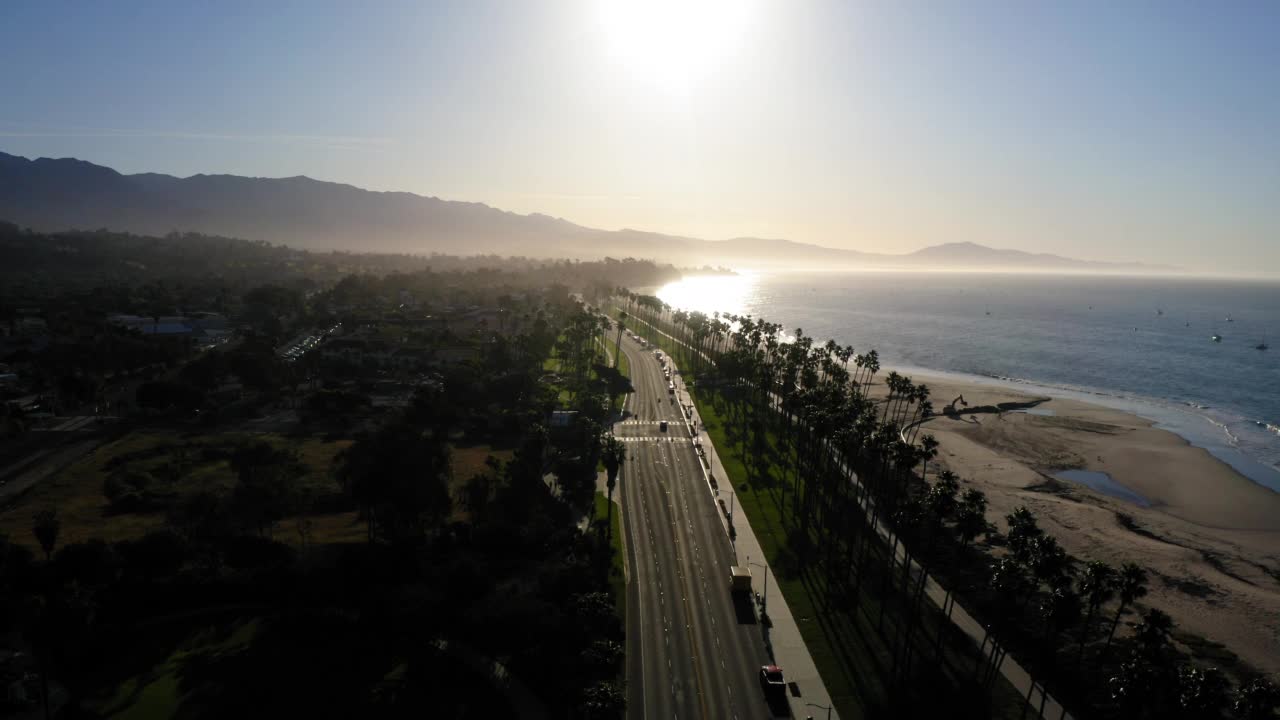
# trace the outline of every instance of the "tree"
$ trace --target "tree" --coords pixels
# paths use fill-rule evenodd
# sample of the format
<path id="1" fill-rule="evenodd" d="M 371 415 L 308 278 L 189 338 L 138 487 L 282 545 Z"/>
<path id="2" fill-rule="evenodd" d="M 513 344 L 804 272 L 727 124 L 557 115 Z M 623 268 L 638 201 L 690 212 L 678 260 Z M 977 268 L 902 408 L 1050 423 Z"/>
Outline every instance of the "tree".
<path id="1" fill-rule="evenodd" d="M 33 533 L 45 554 L 46 560 L 50 560 L 57 543 L 60 530 L 60 521 L 55 507 L 37 512 L 34 516 L 32 529 Z"/>
<path id="2" fill-rule="evenodd" d="M 993 564 L 989 585 L 997 598 L 997 602 L 1004 606 L 1007 611 L 1004 616 L 1011 616 L 1013 608 L 1019 607 L 1018 602 L 1028 593 L 1031 584 L 1021 563 L 1011 557 L 1005 557 L 1000 559 Z"/>
<path id="3" fill-rule="evenodd" d="M 293 452 L 276 448 L 267 442 L 256 442 L 242 445 L 233 452 L 230 459 L 231 468 L 238 473 L 239 481 L 232 493 L 232 503 L 237 519 L 263 535 L 295 507 L 297 496 L 296 480 L 306 471 Z"/>
<path id="4" fill-rule="evenodd" d="M 1080 598 L 1074 591 L 1069 582 L 1060 580 L 1053 585 L 1050 591 L 1041 602 L 1040 613 L 1044 623 L 1044 644 L 1046 651 L 1052 652 L 1052 645 L 1050 641 L 1053 633 L 1067 627 L 1079 617 L 1080 609 Z"/>
<path id="5" fill-rule="evenodd" d="M 1144 569 L 1132 562 L 1123 564 L 1116 582 L 1116 588 L 1120 601 L 1112 621 L 1106 644 L 1103 650 L 1104 655 L 1113 641 L 1115 632 L 1121 616 L 1127 607 L 1137 600 L 1146 595 L 1147 574 Z"/>
<path id="6" fill-rule="evenodd" d="M 1244 720 L 1271 720 L 1274 716 L 1276 708 L 1280 705 L 1280 689 L 1263 677 L 1257 677 L 1239 687 L 1232 698 L 1231 709 L 1234 717 Z"/>
<path id="7" fill-rule="evenodd" d="M 584 717 L 590 720 L 599 720 L 620 718 L 626 710 L 625 690 L 621 682 L 602 681 L 588 688 L 583 694 L 582 710 Z"/>
<path id="8" fill-rule="evenodd" d="M 405 422 L 396 422 L 359 441 L 343 452 L 339 459 L 338 481 L 343 490 L 360 508 L 366 519 L 368 540 L 371 544 L 379 537 L 395 541 L 419 538 L 446 517 L 452 505 L 448 485 L 450 451 L 448 445 L 435 436 L 428 437 Z"/>
<path id="9" fill-rule="evenodd" d="M 612 496 L 620 470 L 626 458 L 626 450 L 624 442 L 611 435 L 604 439 L 602 451 L 602 458 L 607 474 L 608 510 L 607 536 L 611 541 L 612 500 Z"/>
<path id="10" fill-rule="evenodd" d="M 1006 516 L 1008 531 L 1006 535 L 1007 543 L 1014 555 L 1024 560 L 1028 559 L 1032 541 L 1042 535 L 1044 531 L 1040 529 L 1033 513 L 1024 506 L 1020 506 L 1012 513 Z"/>
<path id="11" fill-rule="evenodd" d="M 938 454 L 939 442 L 932 434 L 926 434 L 921 439 L 921 447 L 919 451 L 919 456 L 922 463 L 922 479 L 927 479 L 927 474 L 928 462 L 936 458 Z"/>
<path id="12" fill-rule="evenodd" d="M 987 500 L 983 492 L 973 488 L 964 491 L 956 519 L 956 528 L 960 535 L 963 546 L 967 546 L 980 535 L 987 532 L 989 526 L 985 515 L 987 504 Z"/>
<path id="13" fill-rule="evenodd" d="M 1219 718 L 1227 705 L 1228 682 L 1216 668 L 1201 669 L 1188 665 L 1180 668 L 1177 675 L 1179 715 L 1188 720 L 1197 720 L 1201 718 Z"/>
<path id="14" fill-rule="evenodd" d="M 1161 610 L 1152 607 L 1143 615 L 1143 619 L 1136 629 L 1135 633 L 1138 649 L 1145 658 L 1153 661 L 1159 659 L 1169 645 L 1169 638 L 1174 626 L 1171 617 Z"/>
<path id="15" fill-rule="evenodd" d="M 1123 662 L 1113 676 L 1107 680 L 1112 700 L 1117 704 L 1123 718 L 1151 717 L 1156 706 L 1168 704 L 1162 692 L 1162 678 L 1160 670 L 1137 656 L 1133 656 Z"/>
<path id="16" fill-rule="evenodd" d="M 1099 609 L 1114 596 L 1116 577 L 1115 569 L 1105 562 L 1096 560 L 1088 563 L 1080 577 L 1078 588 L 1087 608 L 1086 618 L 1080 629 L 1078 663 L 1083 661 L 1084 647 L 1090 626 Z"/>
<path id="17" fill-rule="evenodd" d="M 1041 535 L 1033 540 L 1030 544 L 1028 555 L 1029 566 L 1034 576 L 1039 582 L 1052 586 L 1056 586 L 1061 578 L 1070 570 L 1071 559 L 1053 536 Z"/>

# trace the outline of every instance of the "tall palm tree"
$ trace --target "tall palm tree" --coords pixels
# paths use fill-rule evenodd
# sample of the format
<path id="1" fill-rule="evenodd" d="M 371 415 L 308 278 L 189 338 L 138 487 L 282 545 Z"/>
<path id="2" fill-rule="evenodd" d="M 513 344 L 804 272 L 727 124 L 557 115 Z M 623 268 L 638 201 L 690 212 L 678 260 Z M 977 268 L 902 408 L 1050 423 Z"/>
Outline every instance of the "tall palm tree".
<path id="1" fill-rule="evenodd" d="M 1102 652 L 1104 657 L 1112 643 L 1121 615 L 1133 603 L 1147 594 L 1147 573 L 1143 568 L 1132 562 L 1127 562 L 1122 566 L 1116 584 L 1116 591 L 1119 596 L 1120 601 L 1110 627 L 1107 641 Z"/>
<path id="2" fill-rule="evenodd" d="M 1233 717 L 1243 720 L 1273 720 L 1276 708 L 1280 706 L 1280 689 L 1263 677 L 1257 677 L 1239 687 L 1234 695 L 1231 706 Z"/>
<path id="3" fill-rule="evenodd" d="M 616 336 L 613 367 L 617 368 L 620 361 L 620 347 L 621 337 L 625 327 L 625 323 L 629 316 L 625 311 L 620 311 L 617 323 L 617 332 Z"/>
<path id="4" fill-rule="evenodd" d="M 1086 617 L 1080 631 L 1077 664 L 1081 663 L 1083 659 L 1084 647 L 1089 629 L 1099 609 L 1114 596 L 1116 588 L 1116 572 L 1112 566 L 1102 561 L 1095 560 L 1088 563 L 1081 574 L 1078 586 L 1080 595 L 1084 598 L 1087 609 Z"/>
<path id="5" fill-rule="evenodd" d="M 962 496 L 956 520 L 956 527 L 962 542 L 962 547 L 966 547 L 982 533 L 987 532 L 989 525 L 986 520 L 985 513 L 987 506 L 987 500 L 983 492 L 974 488 L 968 488 Z"/>
<path id="6" fill-rule="evenodd" d="M 624 443 L 612 435 L 608 435 L 603 442 L 601 459 L 605 466 L 607 474 L 608 511 L 607 536 L 611 541 L 612 513 L 612 496 L 620 470 L 626 458 L 626 448 Z"/>
<path id="7" fill-rule="evenodd" d="M 932 434 L 927 434 L 921 438 L 921 446 L 918 452 L 922 463 L 922 470 L 921 479 L 927 481 L 927 470 L 928 462 L 936 458 L 938 454 L 939 442 Z"/>
<path id="8" fill-rule="evenodd" d="M 1007 543 L 1014 555 L 1024 560 L 1028 559 L 1032 541 L 1042 535 L 1043 531 L 1039 528 L 1033 513 L 1024 506 L 1020 506 L 1006 517 L 1008 528 L 1006 536 Z"/>

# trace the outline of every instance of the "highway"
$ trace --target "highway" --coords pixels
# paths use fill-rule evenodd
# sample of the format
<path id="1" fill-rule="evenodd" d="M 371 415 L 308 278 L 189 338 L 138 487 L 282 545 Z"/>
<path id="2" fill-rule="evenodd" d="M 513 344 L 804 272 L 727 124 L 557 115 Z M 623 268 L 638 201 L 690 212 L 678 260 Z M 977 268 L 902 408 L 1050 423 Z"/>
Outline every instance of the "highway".
<path id="1" fill-rule="evenodd" d="M 619 479 L 628 558 L 627 649 L 628 717 L 638 720 L 665 718 L 767 718 L 775 716 L 758 683 L 757 672 L 770 661 L 749 600 L 741 597 L 737 603 L 729 590 L 730 567 L 734 564 L 733 549 L 678 405 L 673 403 L 661 365 L 652 352 L 624 335 L 621 348 L 629 360 L 635 393 L 628 398 L 623 420 L 614 426 L 615 435 L 627 444 L 628 457 Z M 779 716 L 788 716 L 785 700 L 776 710 Z M 670 425 L 664 433 L 659 426 L 664 419 Z"/>

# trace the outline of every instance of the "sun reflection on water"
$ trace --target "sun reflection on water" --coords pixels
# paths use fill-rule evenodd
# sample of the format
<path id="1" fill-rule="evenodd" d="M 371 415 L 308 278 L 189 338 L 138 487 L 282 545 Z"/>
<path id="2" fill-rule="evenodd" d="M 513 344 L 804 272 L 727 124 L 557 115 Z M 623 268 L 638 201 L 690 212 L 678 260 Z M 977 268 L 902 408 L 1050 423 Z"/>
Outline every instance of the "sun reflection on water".
<path id="1" fill-rule="evenodd" d="M 739 271 L 738 275 L 691 275 L 661 287 L 656 294 L 659 299 L 673 307 L 691 312 L 695 311 L 710 315 L 716 312 L 740 315 L 748 312 L 748 303 L 754 300 L 759 278 L 757 273 Z"/>

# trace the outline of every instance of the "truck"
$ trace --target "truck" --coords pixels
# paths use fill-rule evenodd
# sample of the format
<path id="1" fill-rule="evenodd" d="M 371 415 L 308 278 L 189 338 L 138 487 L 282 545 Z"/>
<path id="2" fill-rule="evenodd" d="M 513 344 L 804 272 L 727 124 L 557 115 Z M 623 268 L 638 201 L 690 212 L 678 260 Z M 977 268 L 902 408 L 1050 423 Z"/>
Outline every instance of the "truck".
<path id="1" fill-rule="evenodd" d="M 750 593 L 752 590 L 752 576 L 750 568 L 745 566 L 731 566 L 730 588 L 733 593 L 741 592 Z"/>

